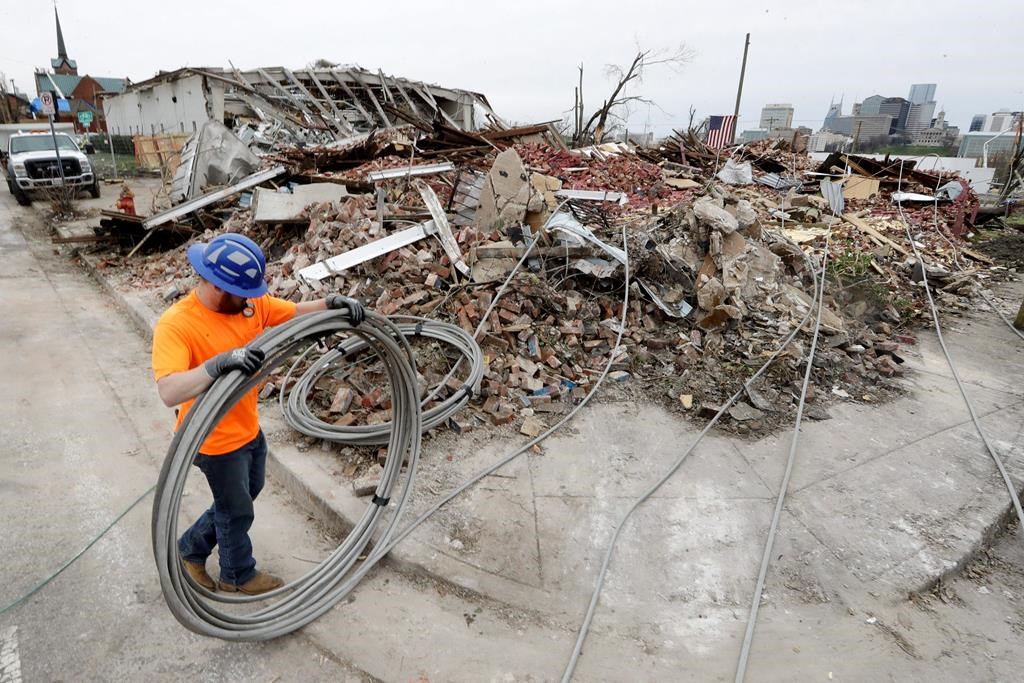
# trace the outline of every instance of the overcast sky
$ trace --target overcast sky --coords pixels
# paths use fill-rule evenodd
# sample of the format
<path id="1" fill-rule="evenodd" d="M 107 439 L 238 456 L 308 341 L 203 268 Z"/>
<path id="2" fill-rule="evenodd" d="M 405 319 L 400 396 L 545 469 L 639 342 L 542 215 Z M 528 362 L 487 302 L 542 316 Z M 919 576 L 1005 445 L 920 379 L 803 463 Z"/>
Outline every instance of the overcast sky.
<path id="1" fill-rule="evenodd" d="M 59 7 L 69 57 L 77 60 L 80 74 L 127 77 L 136 81 L 183 66 L 274 66 L 301 67 L 318 58 L 485 93 L 499 115 L 518 123 L 558 119 L 571 109 L 578 64 L 584 63 L 587 110 L 607 95 L 614 83 L 605 76 L 606 63 L 628 63 L 638 48 L 671 50 L 683 42 L 695 52 L 691 62 L 678 71 L 656 66 L 628 93 L 652 98 L 657 106 L 640 105 L 630 116 L 630 130 L 652 129 L 659 135 L 686 124 L 691 105 L 700 116 L 733 112 L 745 32 L 752 33 L 739 128 L 756 128 L 760 109 L 767 102 L 789 102 L 795 106 L 795 124 L 818 129 L 832 97 L 844 97 L 846 113 L 853 102 L 874 94 L 907 97 L 911 83 L 938 83 L 936 99 L 954 125 L 966 129 L 972 115 L 1007 108 L 1024 111 L 1024 41 L 1012 34 L 1024 24 L 1024 2 L 942 0 L 728 2 L 611 1 L 427 2 L 330 2 L 61 0 Z M 0 70 L 21 89 L 34 93 L 33 70 L 57 55 L 53 8 L 47 0 L 0 1 Z"/>

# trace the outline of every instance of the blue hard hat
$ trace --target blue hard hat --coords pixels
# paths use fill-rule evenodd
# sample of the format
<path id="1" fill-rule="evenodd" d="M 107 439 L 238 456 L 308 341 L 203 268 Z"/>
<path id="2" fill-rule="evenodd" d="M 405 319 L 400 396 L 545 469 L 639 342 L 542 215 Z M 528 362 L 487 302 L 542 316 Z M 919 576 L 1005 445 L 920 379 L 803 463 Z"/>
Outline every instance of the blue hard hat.
<path id="1" fill-rule="evenodd" d="M 254 241 L 240 234 L 226 233 L 215 237 L 208 244 L 198 243 L 189 247 L 187 254 L 189 262 L 200 276 L 228 293 L 245 298 L 255 298 L 264 295 L 269 288 L 265 280 L 266 261 L 261 249 Z"/>

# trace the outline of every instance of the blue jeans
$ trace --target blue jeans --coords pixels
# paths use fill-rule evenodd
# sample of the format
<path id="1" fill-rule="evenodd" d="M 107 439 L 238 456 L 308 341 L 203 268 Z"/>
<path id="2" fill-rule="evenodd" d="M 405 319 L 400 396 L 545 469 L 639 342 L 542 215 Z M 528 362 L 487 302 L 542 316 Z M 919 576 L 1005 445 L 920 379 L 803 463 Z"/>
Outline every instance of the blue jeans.
<path id="1" fill-rule="evenodd" d="M 244 584 L 256 574 L 251 542 L 248 533 L 254 519 L 253 502 L 264 486 L 267 443 L 261 431 L 256 438 L 239 449 L 225 454 L 213 456 L 197 454 L 194 463 L 205 475 L 213 495 L 214 503 L 179 539 L 178 546 L 182 558 L 188 561 L 204 564 L 215 546 L 219 546 L 220 578 L 222 582 L 235 585 Z"/>

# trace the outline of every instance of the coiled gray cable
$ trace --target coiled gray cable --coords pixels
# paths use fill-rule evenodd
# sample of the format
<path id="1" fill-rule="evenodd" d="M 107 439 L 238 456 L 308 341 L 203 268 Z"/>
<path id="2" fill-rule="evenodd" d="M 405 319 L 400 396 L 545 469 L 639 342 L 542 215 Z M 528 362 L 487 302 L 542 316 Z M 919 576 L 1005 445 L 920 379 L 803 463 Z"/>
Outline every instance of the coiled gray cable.
<path id="1" fill-rule="evenodd" d="M 265 332 L 249 345 L 266 353 L 267 360 L 260 372 L 250 377 L 236 370 L 221 377 L 196 400 L 176 434 L 158 479 L 152 518 L 152 542 L 163 595 L 172 613 L 186 628 L 200 634 L 235 641 L 261 641 L 285 635 L 313 621 L 346 596 L 377 561 L 384 556 L 412 491 L 421 447 L 422 419 L 413 352 L 397 324 L 370 311 L 357 329 L 348 325 L 346 309 L 307 314 Z M 303 346 L 338 332 L 351 332 L 382 357 L 392 392 L 393 420 L 389 428 L 387 456 L 381 480 L 372 502 L 343 543 L 317 566 L 298 579 L 261 596 L 214 593 L 198 585 L 184 572 L 177 548 L 179 510 L 184 486 L 194 457 L 211 430 L 241 397 L 256 387 L 272 370 Z M 392 517 L 384 522 L 384 509 L 401 482 L 401 488 Z M 238 605 L 269 600 L 273 602 L 246 614 L 237 609 Z M 371 551 L 366 551 L 376 530 L 383 522 L 384 528 Z M 236 609 L 229 612 L 217 606 L 216 602 L 232 604 Z M 408 462 L 407 474 L 402 478 L 403 460 Z M 358 560 L 366 552 L 365 562 L 357 567 Z"/>
<path id="2" fill-rule="evenodd" d="M 301 433 L 320 439 L 355 446 L 374 446 L 388 444 L 393 424 L 337 426 L 328 423 L 315 416 L 309 405 L 310 396 L 316 383 L 342 360 L 367 350 L 370 346 L 368 340 L 352 335 L 324 354 L 309 367 L 289 391 L 284 390 L 299 365 L 318 346 L 312 345 L 296 359 L 285 376 L 279 398 L 280 406 L 288 424 Z M 473 395 L 477 394 L 484 371 L 482 351 L 472 336 L 457 326 L 425 318 L 409 316 L 391 316 L 390 319 L 405 338 L 422 337 L 437 340 L 453 348 L 461 354 L 459 366 L 463 360 L 468 361 L 469 372 L 461 387 L 446 399 L 429 408 L 424 408 L 446 385 L 451 373 L 422 401 L 423 410 L 422 429 L 426 431 L 444 423 L 467 404 Z"/>

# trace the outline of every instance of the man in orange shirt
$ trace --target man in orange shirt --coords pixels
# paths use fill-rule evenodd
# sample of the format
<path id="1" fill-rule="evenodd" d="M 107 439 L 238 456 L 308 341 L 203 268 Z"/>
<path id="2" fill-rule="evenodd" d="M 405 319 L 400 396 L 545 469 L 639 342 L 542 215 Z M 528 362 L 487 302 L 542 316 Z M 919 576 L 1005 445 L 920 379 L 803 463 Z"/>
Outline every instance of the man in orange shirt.
<path id="1" fill-rule="evenodd" d="M 152 364 L 159 395 L 168 407 L 178 406 L 176 430 L 195 400 L 221 375 L 236 369 L 251 375 L 263 364 L 263 352 L 245 347 L 267 328 L 289 321 L 293 316 L 328 309 L 346 309 L 352 326 L 363 321 L 364 309 L 357 301 L 334 293 L 323 299 L 296 304 L 267 294 L 264 256 L 256 243 L 243 235 L 227 233 L 188 248 L 188 259 L 202 280 L 188 296 L 172 306 L 160 317 L 153 334 Z M 276 589 L 284 583 L 279 578 L 257 570 L 248 533 L 254 519 L 253 501 L 263 487 L 267 446 L 258 422 L 256 388 L 236 402 L 205 440 L 193 463 L 205 474 L 215 502 L 180 538 L 178 544 L 184 567 L 194 581 L 208 589 L 257 595 Z M 215 545 L 219 547 L 220 581 L 215 583 L 204 566 Z"/>

